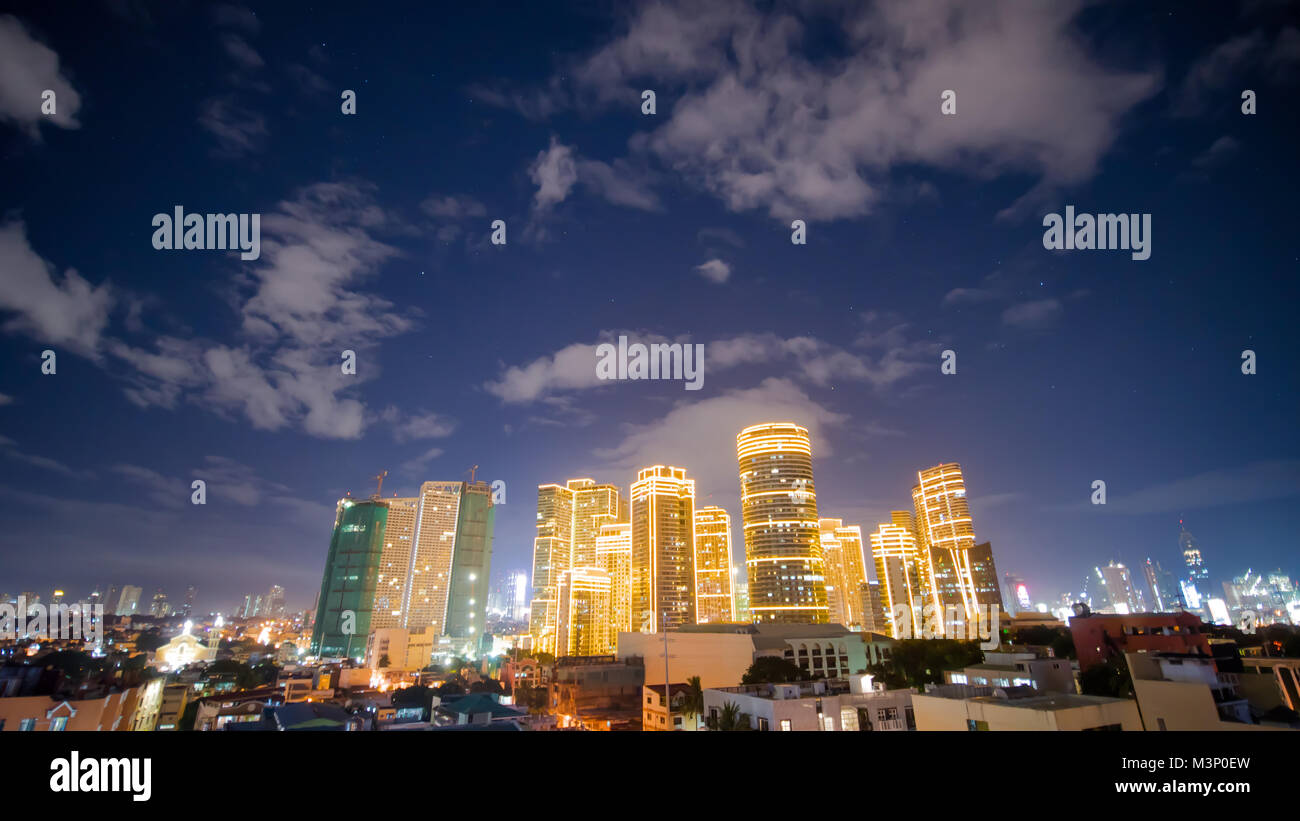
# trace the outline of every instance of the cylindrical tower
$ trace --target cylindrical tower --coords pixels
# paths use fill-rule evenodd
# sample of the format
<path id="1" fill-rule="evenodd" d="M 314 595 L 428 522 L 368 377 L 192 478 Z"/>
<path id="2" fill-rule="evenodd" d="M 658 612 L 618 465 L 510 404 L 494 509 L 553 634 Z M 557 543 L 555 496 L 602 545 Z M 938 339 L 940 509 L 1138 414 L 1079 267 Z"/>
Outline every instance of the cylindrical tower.
<path id="1" fill-rule="evenodd" d="M 750 607 L 755 622 L 826 623 L 829 617 L 809 433 L 807 429 L 789 422 L 757 424 L 746 428 L 736 437 Z"/>

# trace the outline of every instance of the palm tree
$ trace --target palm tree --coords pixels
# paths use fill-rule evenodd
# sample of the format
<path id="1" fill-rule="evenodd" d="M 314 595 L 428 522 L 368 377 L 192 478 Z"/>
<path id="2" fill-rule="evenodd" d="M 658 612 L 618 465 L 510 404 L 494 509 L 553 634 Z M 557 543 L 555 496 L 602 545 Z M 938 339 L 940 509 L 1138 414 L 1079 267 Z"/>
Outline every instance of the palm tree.
<path id="1" fill-rule="evenodd" d="M 744 731 L 751 730 L 748 714 L 741 712 L 738 705 L 729 701 L 723 704 L 720 714 L 715 718 L 710 718 L 708 722 L 710 729 L 720 731 Z"/>
<path id="2" fill-rule="evenodd" d="M 704 708 L 703 692 L 699 676 L 692 676 L 687 681 L 687 690 L 684 694 L 680 706 L 680 711 L 684 718 L 695 720 L 698 728 L 698 718 L 703 714 Z"/>

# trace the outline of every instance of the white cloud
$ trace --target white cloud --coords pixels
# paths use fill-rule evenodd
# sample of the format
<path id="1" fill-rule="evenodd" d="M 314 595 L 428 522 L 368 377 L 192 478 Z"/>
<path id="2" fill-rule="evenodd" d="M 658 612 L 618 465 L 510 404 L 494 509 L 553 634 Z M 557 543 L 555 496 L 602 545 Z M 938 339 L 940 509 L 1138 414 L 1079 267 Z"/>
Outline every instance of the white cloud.
<path id="1" fill-rule="evenodd" d="M 209 98 L 202 106 L 198 121 L 201 126 L 217 137 L 219 154 L 234 157 L 241 156 L 261 150 L 269 133 L 263 116 L 240 105 L 230 96 Z"/>
<path id="2" fill-rule="evenodd" d="M 442 448 L 434 447 L 413 458 L 406 461 L 400 467 L 401 471 L 407 474 L 417 474 L 424 470 L 429 463 L 438 458 L 444 453 Z"/>
<path id="3" fill-rule="evenodd" d="M 27 453 L 19 449 L 14 441 L 0 435 L 0 456 L 5 457 L 71 478 L 80 479 L 92 479 L 94 474 L 90 471 L 71 468 L 59 461 L 48 457 Z"/>
<path id="4" fill-rule="evenodd" d="M 13 313 L 2 325 L 5 331 L 26 333 L 43 343 L 66 346 L 83 355 L 95 357 L 115 299 L 107 282 L 94 287 L 73 269 L 68 269 L 58 282 L 52 267 L 30 247 L 23 222 L 11 222 L 0 226 L 0 311 Z"/>
<path id="5" fill-rule="evenodd" d="M 735 390 L 701 400 L 681 400 L 662 418 L 648 423 L 629 425 L 623 440 L 611 448 L 599 449 L 594 454 L 598 462 L 592 471 L 594 475 L 617 476 L 635 475 L 634 470 L 648 465 L 665 464 L 688 467 L 690 477 L 697 479 L 697 497 L 702 498 L 713 492 L 731 498 L 737 492 L 735 438 L 740 430 L 749 425 L 767 421 L 793 421 L 809 429 L 818 459 L 832 452 L 825 431 L 847 420 L 846 416 L 826 410 L 791 380 L 770 378 L 754 388 Z"/>
<path id="6" fill-rule="evenodd" d="M 534 196 L 534 208 L 544 211 L 565 200 L 578 178 L 573 149 L 563 145 L 553 136 L 547 149 L 540 152 L 529 169 L 530 178 L 539 187 Z"/>
<path id="7" fill-rule="evenodd" d="M 747 334 L 707 342 L 704 355 L 705 373 L 710 374 L 748 365 L 761 364 L 784 368 L 788 377 L 822 387 L 842 382 L 863 382 L 877 389 L 888 387 L 926 368 L 935 366 L 940 345 L 938 340 L 910 338 L 907 324 L 899 323 L 876 330 L 880 318 L 873 314 L 865 316 L 864 331 L 855 344 L 865 352 L 857 353 L 811 337 L 783 338 L 775 334 Z M 609 385 L 595 376 L 596 344 L 573 343 L 550 355 L 542 356 L 523 366 L 508 366 L 499 377 L 483 386 L 486 391 L 509 404 L 525 404 L 546 400 L 563 403 L 562 395 Z M 687 336 L 671 340 L 654 334 L 604 330 L 597 337 L 603 341 L 612 341 L 622 334 L 636 343 L 689 342 Z"/>
<path id="8" fill-rule="evenodd" d="M 695 270 L 698 272 L 706 279 L 717 284 L 725 283 L 731 274 L 731 267 L 725 262 L 719 259 L 715 258 L 696 266 Z"/>
<path id="9" fill-rule="evenodd" d="M 58 53 L 37 41 L 18 19 L 11 15 L 0 16 L 0 121 L 12 121 L 34 140 L 40 140 L 39 124 L 46 122 L 68 129 L 80 128 L 76 115 L 81 108 L 81 98 L 68 77 L 60 70 Z M 41 112 L 42 94 L 47 89 L 56 92 L 55 114 L 46 115 Z"/>
<path id="10" fill-rule="evenodd" d="M 1013 305 L 1004 310 L 1002 317 L 1003 324 L 1026 330 L 1040 330 L 1053 326 L 1063 312 L 1061 301 L 1054 298 L 1028 301 Z"/>
<path id="11" fill-rule="evenodd" d="M 484 385 L 487 392 L 510 404 L 534 402 L 556 392 L 598 387 L 606 383 L 596 377 L 596 344 L 573 343 L 551 355 L 542 356 L 523 366 L 509 366 L 499 378 Z"/>
<path id="12" fill-rule="evenodd" d="M 126 396 L 137 405 L 175 407 L 182 399 L 223 415 L 246 418 L 256 429 L 277 430 L 296 425 L 310 435 L 326 438 L 354 439 L 363 435 L 368 418 L 364 403 L 348 395 L 361 382 L 378 376 L 378 361 L 367 356 L 382 339 L 410 331 L 415 322 L 386 301 L 357 287 L 399 252 L 373 235 L 376 230 L 401 227 L 397 220 L 374 205 L 370 186 L 329 182 L 308 187 L 263 218 L 262 260 L 246 269 L 237 292 L 244 339 L 231 343 L 157 336 L 150 351 L 111 339 L 104 346 L 107 352 L 128 364 Z M 358 353 L 357 375 L 342 374 L 340 352 L 347 349 Z M 414 434 L 429 432 L 437 417 L 429 415 L 402 423 Z"/>
<path id="13" fill-rule="evenodd" d="M 264 60 L 248 42 L 238 35 L 228 34 L 222 37 L 222 45 L 229 56 L 242 68 L 249 70 L 259 69 L 265 65 Z"/>
<path id="14" fill-rule="evenodd" d="M 429 412 L 422 412 L 411 415 L 405 415 L 395 407 L 389 406 L 381 415 L 381 419 L 390 426 L 394 438 L 399 442 L 421 439 L 443 438 L 450 435 L 456 428 L 456 421 L 444 416 Z"/>
<path id="15" fill-rule="evenodd" d="M 1002 215 L 1017 215 L 1053 189 L 1089 180 L 1118 135 L 1122 116 L 1161 87 L 1159 71 L 1110 69 L 1093 56 L 1074 25 L 1083 0 L 1028 4 L 1007 0 L 833 5 L 817 4 L 765 13 L 746 3 L 721 1 L 703 5 L 675 1 L 637 5 L 621 34 L 574 67 L 566 68 L 574 93 L 552 94 L 549 104 L 531 106 L 536 111 L 587 103 L 631 105 L 643 87 L 652 87 L 674 102 L 663 126 L 632 138 L 633 154 L 650 156 L 739 211 L 760 210 L 780 219 L 832 220 L 868 214 L 878 204 L 892 168 L 919 164 L 984 177 L 1013 173 L 1036 176 L 1035 187 Z M 844 57 L 811 59 L 803 49 L 826 26 L 836 27 L 844 43 Z M 940 92 L 957 91 L 957 116 L 940 115 Z"/>

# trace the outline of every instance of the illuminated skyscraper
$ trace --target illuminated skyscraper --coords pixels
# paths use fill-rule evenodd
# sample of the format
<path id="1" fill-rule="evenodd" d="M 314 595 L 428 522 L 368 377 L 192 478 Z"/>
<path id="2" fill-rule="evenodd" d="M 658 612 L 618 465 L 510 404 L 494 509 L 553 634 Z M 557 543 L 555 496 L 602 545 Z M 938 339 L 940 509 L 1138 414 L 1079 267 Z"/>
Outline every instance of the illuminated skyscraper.
<path id="1" fill-rule="evenodd" d="M 554 653 L 559 605 L 559 584 L 562 573 L 571 569 L 604 569 L 597 547 L 603 525 L 627 521 L 627 504 L 616 486 L 597 483 L 589 478 L 569 479 L 564 486 L 549 484 L 539 486 L 537 522 L 538 533 L 534 545 L 533 593 L 529 628 L 535 650 Z M 606 605 L 606 612 L 614 612 L 613 601 Z"/>
<path id="2" fill-rule="evenodd" d="M 534 651 L 554 653 L 555 647 L 560 575 L 570 568 L 573 520 L 573 491 L 563 485 L 548 484 L 539 486 L 536 521 L 537 533 L 534 543 L 532 582 L 533 588 L 530 619 L 530 630 Z"/>
<path id="3" fill-rule="evenodd" d="M 1005 609 L 990 541 L 974 545 L 970 552 L 971 577 L 977 603 L 991 607 L 996 607 L 1000 610 Z"/>
<path id="4" fill-rule="evenodd" d="M 863 584 L 859 588 L 861 604 L 863 611 L 863 631 L 891 635 L 892 629 L 886 618 L 880 584 L 873 579 Z"/>
<path id="5" fill-rule="evenodd" d="M 807 429 L 792 423 L 764 423 L 745 428 L 736 436 L 750 609 L 755 622 L 827 623 L 829 616 L 809 434 Z"/>
<path id="6" fill-rule="evenodd" d="M 597 552 L 598 566 L 608 575 L 610 582 L 610 597 L 609 612 L 611 637 L 616 645 L 618 632 L 632 632 L 631 603 L 631 582 L 632 548 L 631 526 L 630 522 L 604 523 L 597 538 Z"/>
<path id="7" fill-rule="evenodd" d="M 461 495 L 456 524 L 454 551 L 450 568 L 443 626 L 443 634 L 466 643 L 467 649 L 476 649 L 486 627 L 486 603 L 490 576 L 495 518 L 491 487 L 485 482 L 461 483 Z"/>
<path id="8" fill-rule="evenodd" d="M 922 613 L 915 603 L 925 601 L 925 591 L 919 575 L 919 557 L 916 535 L 911 523 L 911 514 L 905 511 L 893 511 L 893 522 L 879 524 L 877 530 L 870 536 L 881 605 L 888 633 L 896 638 L 921 635 Z M 896 614 L 899 618 L 910 618 L 910 624 L 895 623 Z"/>
<path id="9" fill-rule="evenodd" d="M 731 526 L 729 514 L 722 507 L 702 507 L 695 511 L 695 558 L 696 624 L 736 622 L 735 602 L 731 582 Z"/>
<path id="10" fill-rule="evenodd" d="M 142 588 L 131 585 L 124 585 L 114 614 L 118 616 L 129 616 L 137 614 L 139 605 L 139 600 L 142 593 Z M 30 603 L 38 600 L 34 593 L 32 598 L 28 599 Z"/>
<path id="11" fill-rule="evenodd" d="M 946 463 L 918 472 L 918 483 L 913 489 L 919 555 L 927 585 L 930 602 L 944 614 L 948 606 L 957 608 L 956 614 L 968 622 L 976 620 L 979 601 L 972 576 L 970 551 L 975 545 L 975 536 L 960 464 Z"/>
<path id="12" fill-rule="evenodd" d="M 626 504 L 617 486 L 606 484 L 596 484 L 593 479 L 571 479 L 565 484 L 573 494 L 573 511 L 572 542 L 570 564 L 571 568 L 590 568 L 599 567 L 597 556 L 597 541 L 602 524 L 627 521 Z"/>
<path id="13" fill-rule="evenodd" d="M 463 638 L 481 634 L 491 551 L 493 512 L 487 483 L 423 482 L 419 496 L 385 499 L 373 495 L 369 501 L 339 500 L 336 524 L 318 603 L 312 647 L 322 657 L 363 650 L 370 630 L 390 627 Z M 340 623 L 344 609 L 354 611 L 355 633 L 343 640 Z"/>
<path id="14" fill-rule="evenodd" d="M 1179 546 L 1183 556 L 1187 574 L 1181 585 L 1184 599 L 1189 610 L 1199 611 L 1203 618 L 1209 614 L 1202 609 L 1204 601 L 1210 595 L 1209 576 L 1208 569 L 1204 564 L 1203 557 L 1197 541 L 1186 529 L 1180 518 Z"/>
<path id="15" fill-rule="evenodd" d="M 285 611 L 285 591 L 282 585 L 272 585 L 266 597 L 263 601 L 263 614 L 271 618 L 283 618 Z"/>
<path id="16" fill-rule="evenodd" d="M 829 609 L 829 620 L 855 630 L 863 630 L 866 622 L 860 588 L 868 581 L 863 556 L 863 541 L 860 527 L 855 525 L 844 526 L 841 519 L 821 518 L 820 523 L 820 543 L 825 567 L 826 587 Z"/>
<path id="17" fill-rule="evenodd" d="M 632 553 L 631 578 L 631 620 L 634 631 L 649 632 L 694 624 L 696 620 L 694 576 L 694 516 L 695 482 L 686 478 L 686 469 L 661 465 L 642 469 L 631 489 L 631 523 Z"/>
<path id="18" fill-rule="evenodd" d="M 610 605 L 611 597 L 611 579 L 604 570 L 583 567 L 571 569 L 561 574 L 558 589 L 556 656 L 591 656 L 612 654 L 616 648 L 611 629 Z"/>
<path id="19" fill-rule="evenodd" d="M 1109 612 L 1117 614 L 1133 614 L 1147 611 L 1134 584 L 1127 566 L 1112 561 L 1105 567 L 1095 568 L 1108 601 L 1106 608 Z"/>
<path id="20" fill-rule="evenodd" d="M 336 658 L 360 656 L 364 651 L 370 630 L 388 506 L 377 500 L 357 502 L 349 498 L 340 500 L 336 510 L 336 520 L 324 571 L 311 643 L 311 653 L 316 656 Z"/>

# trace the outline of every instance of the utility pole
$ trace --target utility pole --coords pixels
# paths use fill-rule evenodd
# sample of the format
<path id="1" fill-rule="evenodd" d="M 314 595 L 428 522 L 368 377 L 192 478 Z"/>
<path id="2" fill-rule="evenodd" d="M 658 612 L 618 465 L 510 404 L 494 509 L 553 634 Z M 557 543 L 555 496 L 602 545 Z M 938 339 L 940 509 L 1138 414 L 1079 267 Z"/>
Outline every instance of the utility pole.
<path id="1" fill-rule="evenodd" d="M 664 701 L 666 712 L 666 731 L 672 731 L 672 720 L 669 671 L 668 615 L 668 611 L 665 607 L 663 628 L 664 634 L 664 654 L 665 686 Z"/>

